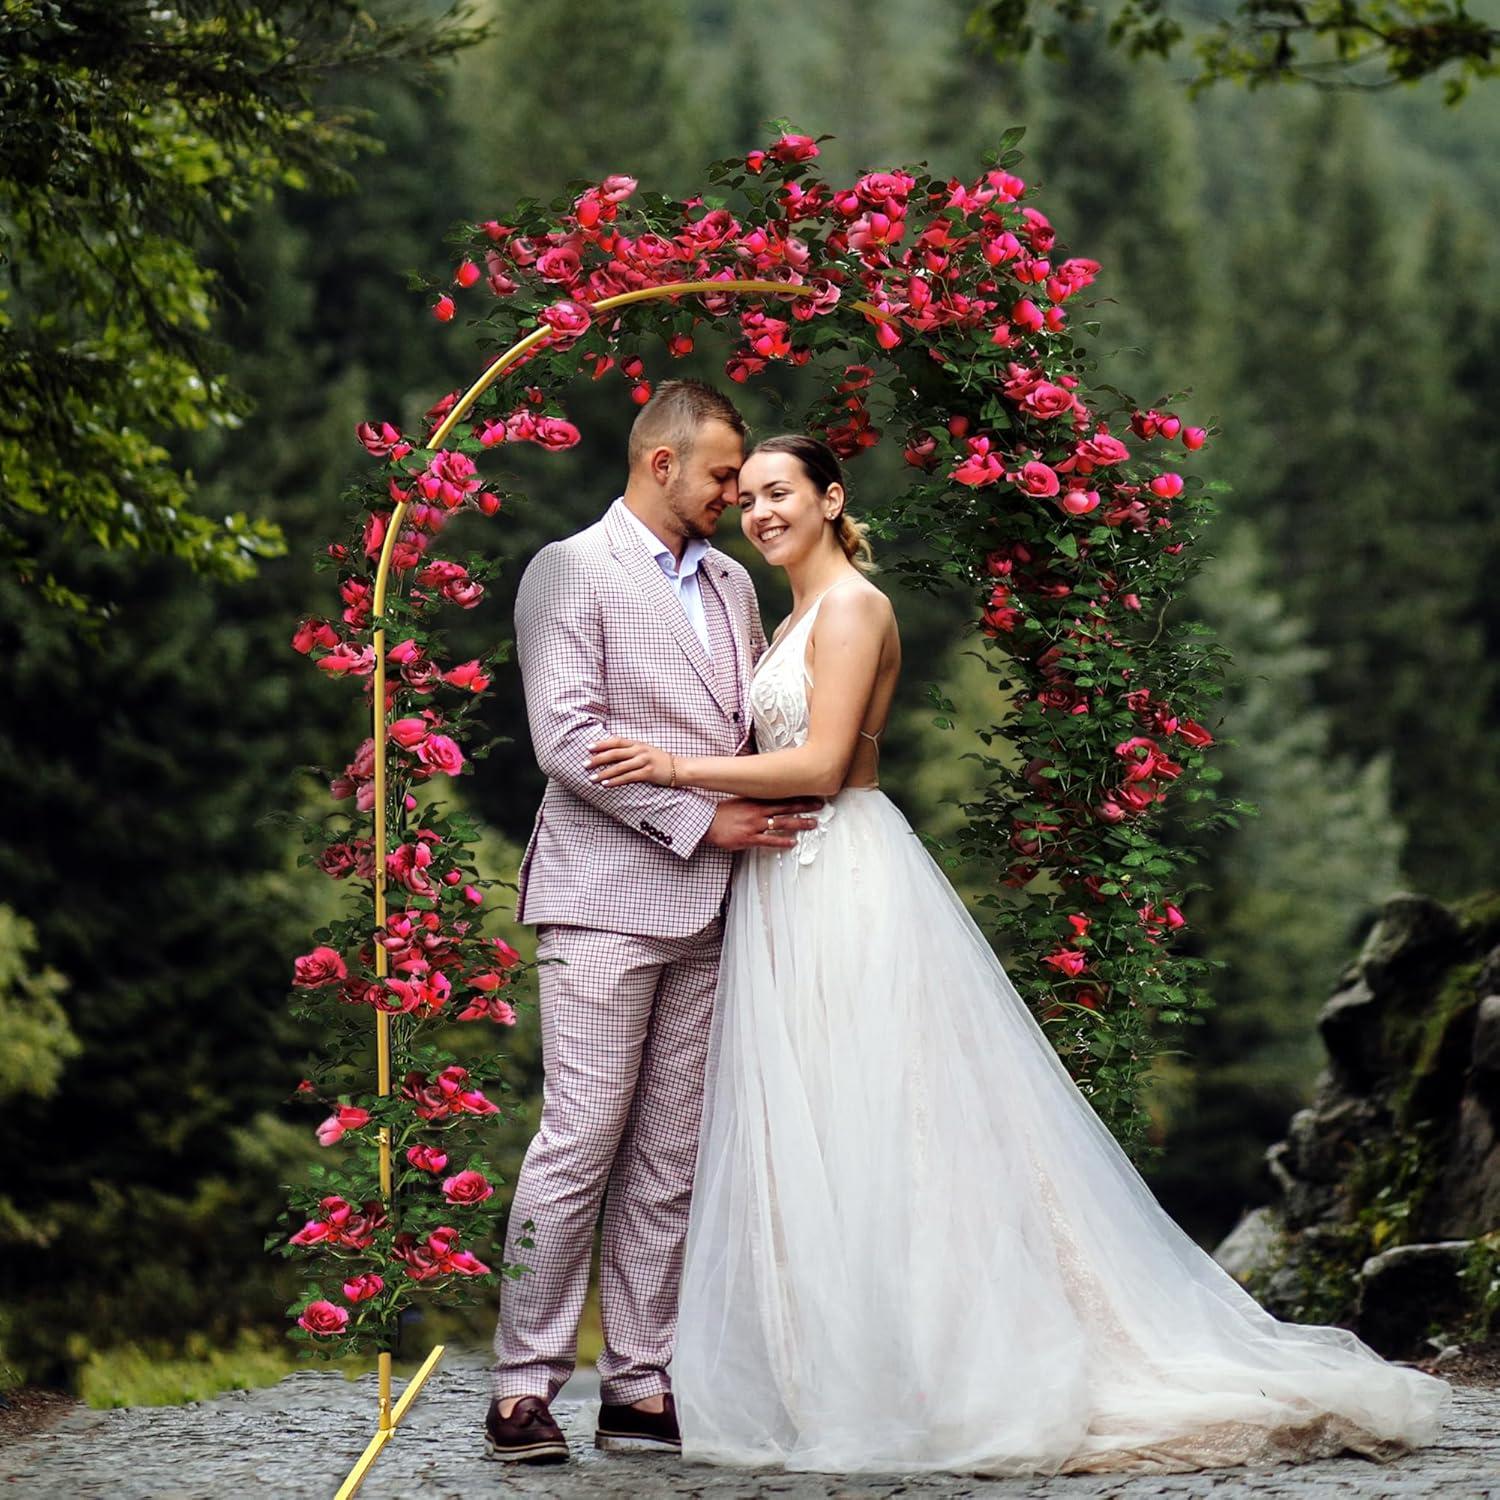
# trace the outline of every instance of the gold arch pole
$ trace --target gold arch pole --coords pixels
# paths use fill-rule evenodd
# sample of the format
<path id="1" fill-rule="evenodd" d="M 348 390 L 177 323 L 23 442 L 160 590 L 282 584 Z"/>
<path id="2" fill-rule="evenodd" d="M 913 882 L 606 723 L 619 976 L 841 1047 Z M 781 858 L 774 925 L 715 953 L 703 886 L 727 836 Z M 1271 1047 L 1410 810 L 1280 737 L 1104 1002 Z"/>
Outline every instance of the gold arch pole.
<path id="1" fill-rule="evenodd" d="M 374 927 L 382 928 L 387 918 L 386 681 L 385 630 L 378 625 L 373 636 L 372 728 L 374 777 Z M 388 1350 L 378 1354 L 378 1412 L 376 1432 L 334 1498 L 344 1500 L 354 1495 L 444 1352 L 444 1345 L 435 1345 L 394 1406 L 392 1402 L 392 1355 Z M 800 297 L 816 295 L 813 286 L 752 279 L 728 281 L 702 280 L 665 284 L 618 294 L 587 306 L 595 317 L 635 303 L 693 295 L 754 294 Z M 482 394 L 533 350 L 556 336 L 554 329 L 543 324 L 498 356 L 466 391 L 428 439 L 426 447 L 437 450 Z M 389 519 L 378 563 L 372 602 L 372 615 L 377 621 L 384 613 L 394 549 L 409 502 L 400 501 Z M 391 1094 L 391 1050 L 390 1015 L 381 1009 L 376 1012 L 377 1093 L 383 1098 Z M 383 1126 L 379 1133 L 379 1169 L 382 1198 L 389 1213 L 393 1202 L 393 1171 L 390 1129 Z M 890 321 L 890 316 L 864 299 L 848 304 L 852 309 L 881 321 Z M 378 979 L 388 975 L 388 954 L 378 943 L 374 954 Z"/>

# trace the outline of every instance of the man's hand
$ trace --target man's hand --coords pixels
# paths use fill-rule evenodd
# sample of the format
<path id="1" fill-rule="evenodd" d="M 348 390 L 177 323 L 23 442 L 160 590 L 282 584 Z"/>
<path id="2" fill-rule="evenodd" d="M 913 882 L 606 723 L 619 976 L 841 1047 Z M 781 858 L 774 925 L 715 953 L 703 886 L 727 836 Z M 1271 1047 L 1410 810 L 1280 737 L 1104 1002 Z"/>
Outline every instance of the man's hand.
<path id="1" fill-rule="evenodd" d="M 795 846 L 795 834 L 817 825 L 813 815 L 824 805 L 820 798 L 800 798 L 774 802 L 739 798 L 733 798 L 720 803 L 703 840 L 708 845 L 734 851 L 757 848 L 789 849 Z"/>

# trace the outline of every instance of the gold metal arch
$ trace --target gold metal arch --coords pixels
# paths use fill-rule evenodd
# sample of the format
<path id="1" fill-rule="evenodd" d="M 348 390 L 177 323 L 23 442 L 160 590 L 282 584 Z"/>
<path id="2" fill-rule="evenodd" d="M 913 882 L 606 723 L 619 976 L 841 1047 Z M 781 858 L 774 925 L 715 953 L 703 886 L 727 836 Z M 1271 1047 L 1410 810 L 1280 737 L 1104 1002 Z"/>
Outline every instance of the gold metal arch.
<path id="1" fill-rule="evenodd" d="M 374 664 L 372 710 L 374 805 L 373 870 L 375 928 L 383 927 L 387 917 L 386 684 L 385 627 L 377 626 L 373 638 Z M 336 1494 L 335 1500 L 346 1500 L 355 1493 L 444 1352 L 444 1345 L 434 1347 L 393 1407 L 391 1391 L 391 1352 L 378 1354 L 378 1421 L 374 1436 Z M 739 294 L 804 297 L 816 294 L 812 286 L 749 279 L 728 281 L 702 280 L 664 284 L 623 293 L 587 305 L 595 317 L 635 303 L 683 296 Z M 507 349 L 472 383 L 428 439 L 427 448 L 439 449 L 456 425 L 466 417 L 480 396 L 532 351 L 557 335 L 544 324 Z M 409 504 L 399 501 L 388 522 L 376 572 L 371 614 L 378 620 L 384 612 L 395 544 Z M 377 1087 L 381 1098 L 391 1094 L 390 1015 L 376 1010 Z M 393 1176 L 390 1129 L 383 1127 L 379 1134 L 380 1190 L 388 1212 L 391 1208 Z M 864 299 L 846 304 L 853 310 L 882 322 L 891 316 Z M 378 943 L 375 950 L 376 977 L 388 975 L 388 954 Z"/>

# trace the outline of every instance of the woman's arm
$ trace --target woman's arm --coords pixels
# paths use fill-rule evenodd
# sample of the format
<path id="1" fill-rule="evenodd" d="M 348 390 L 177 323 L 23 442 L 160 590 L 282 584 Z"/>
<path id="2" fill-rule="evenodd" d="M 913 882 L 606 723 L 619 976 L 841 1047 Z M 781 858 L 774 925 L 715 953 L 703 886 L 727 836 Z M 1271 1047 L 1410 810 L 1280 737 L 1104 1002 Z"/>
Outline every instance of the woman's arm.
<path id="1" fill-rule="evenodd" d="M 811 701 L 809 735 L 802 746 L 749 756 L 674 757 L 640 742 L 611 737 L 594 745 L 590 771 L 604 787 L 640 780 L 763 799 L 800 795 L 831 796 L 842 788 L 858 745 L 859 731 L 876 682 L 892 612 L 888 599 L 876 589 L 841 589 L 824 600 L 812 631 L 817 685 Z"/>

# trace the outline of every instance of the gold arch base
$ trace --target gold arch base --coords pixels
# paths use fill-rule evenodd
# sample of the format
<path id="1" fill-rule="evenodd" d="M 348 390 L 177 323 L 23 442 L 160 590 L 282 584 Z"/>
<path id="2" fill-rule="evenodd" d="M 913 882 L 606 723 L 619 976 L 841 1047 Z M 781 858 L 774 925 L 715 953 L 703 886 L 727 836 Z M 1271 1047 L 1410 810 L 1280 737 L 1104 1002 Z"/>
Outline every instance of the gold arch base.
<path id="1" fill-rule="evenodd" d="M 387 917 L 386 866 L 388 843 L 386 788 L 386 667 L 384 627 L 378 627 L 372 638 L 375 660 L 372 699 L 372 735 L 374 747 L 374 926 L 383 927 Z M 383 1352 L 378 1355 L 378 1415 L 376 1432 L 334 1497 L 343 1500 L 354 1495 L 445 1351 L 441 1345 L 434 1347 L 393 1407 L 391 1393 L 391 1353 Z M 812 287 L 765 280 L 701 280 L 668 284 L 622 293 L 589 305 L 594 317 L 635 303 L 684 296 L 747 294 L 795 297 L 815 295 Z M 497 357 L 465 392 L 429 438 L 425 447 L 439 450 L 455 426 L 465 418 L 480 396 L 535 348 L 557 336 L 554 330 L 543 324 Z M 379 559 L 373 596 L 372 615 L 378 620 L 384 612 L 394 548 L 408 504 L 400 501 L 391 515 Z M 377 1092 L 382 1098 L 391 1094 L 390 1016 L 381 1010 L 376 1013 Z M 392 1156 L 390 1132 L 383 1127 L 379 1136 L 381 1193 L 389 1210 L 392 1196 Z M 849 308 L 877 321 L 889 321 L 889 316 L 865 300 L 848 303 Z M 376 945 L 376 975 L 383 978 L 388 972 L 388 955 L 383 947 Z"/>

